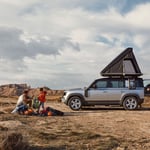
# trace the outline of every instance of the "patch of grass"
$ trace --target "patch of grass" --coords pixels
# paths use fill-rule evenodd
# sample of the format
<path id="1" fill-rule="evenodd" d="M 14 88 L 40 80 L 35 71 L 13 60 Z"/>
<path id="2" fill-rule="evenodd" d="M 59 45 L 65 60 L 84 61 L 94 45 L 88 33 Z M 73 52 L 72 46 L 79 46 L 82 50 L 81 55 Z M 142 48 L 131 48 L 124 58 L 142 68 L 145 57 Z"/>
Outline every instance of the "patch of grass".
<path id="1" fill-rule="evenodd" d="M 67 135 L 70 136 L 76 136 L 77 139 L 90 139 L 88 140 L 99 138 L 101 137 L 101 135 L 93 133 L 87 131 L 83 132 L 72 131 Z"/>
<path id="2" fill-rule="evenodd" d="M 48 132 L 44 132 L 36 130 L 32 130 L 28 131 L 29 133 L 29 134 L 33 140 L 39 141 L 41 141 L 39 142 L 44 141 L 44 143 L 48 143 L 49 141 L 56 140 L 58 136 L 57 134 Z"/>
<path id="3" fill-rule="evenodd" d="M 15 120 L 17 117 L 17 115 L 7 114 L 5 114 L 0 117 L 0 121 L 2 121 Z"/>
<path id="4" fill-rule="evenodd" d="M 8 128 L 6 127 L 0 126 L 0 131 L 8 131 Z"/>
<path id="5" fill-rule="evenodd" d="M 28 142 L 25 141 L 21 133 L 10 133 L 6 135 L 3 137 L 3 139 L 1 145 L 1 150 L 29 150 L 29 147 Z"/>
<path id="6" fill-rule="evenodd" d="M 0 111 L 0 114 L 6 114 L 2 111 Z"/>
<path id="7" fill-rule="evenodd" d="M 50 133 L 40 132 L 38 135 L 38 137 L 44 140 L 52 140 L 57 139 L 57 135 L 55 134 Z"/>
<path id="8" fill-rule="evenodd" d="M 61 97 L 63 96 L 59 95 L 56 95 L 52 96 L 53 95 L 45 97 L 47 98 L 47 101 L 52 101 L 61 102 Z"/>
<path id="9" fill-rule="evenodd" d="M 51 146 L 47 147 L 35 146 L 30 147 L 30 149 L 28 150 L 68 150 L 68 148 L 67 147 L 62 145 L 62 146 L 55 147 Z"/>
<path id="10" fill-rule="evenodd" d="M 109 136 L 111 137 L 105 137 L 104 135 L 103 140 L 102 138 L 99 142 L 99 146 L 97 148 L 100 150 L 111 150 L 117 148 L 119 146 L 119 142 L 116 138 Z"/>

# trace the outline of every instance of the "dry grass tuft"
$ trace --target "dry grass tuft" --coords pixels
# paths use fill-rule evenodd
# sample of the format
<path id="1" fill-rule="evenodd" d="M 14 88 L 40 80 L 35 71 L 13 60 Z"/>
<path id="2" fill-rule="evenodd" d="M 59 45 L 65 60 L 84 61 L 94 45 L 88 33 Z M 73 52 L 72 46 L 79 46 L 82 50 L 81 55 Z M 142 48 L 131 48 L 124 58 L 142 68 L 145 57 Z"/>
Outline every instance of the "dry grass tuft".
<path id="1" fill-rule="evenodd" d="M 3 136 L 3 140 L 1 146 L 1 150 L 29 150 L 29 146 L 28 144 L 24 139 L 21 133 L 11 133 L 9 134 L 4 137 Z"/>

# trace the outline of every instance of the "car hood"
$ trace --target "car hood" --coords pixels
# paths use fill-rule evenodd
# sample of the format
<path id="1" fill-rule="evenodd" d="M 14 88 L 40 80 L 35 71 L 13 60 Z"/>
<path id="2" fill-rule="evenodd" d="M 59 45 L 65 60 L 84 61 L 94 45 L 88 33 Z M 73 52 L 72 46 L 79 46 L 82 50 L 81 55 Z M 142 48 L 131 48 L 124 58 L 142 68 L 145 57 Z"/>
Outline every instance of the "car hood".
<path id="1" fill-rule="evenodd" d="M 70 89 L 67 91 L 72 91 L 83 90 L 82 88 L 72 88 L 74 89 Z"/>
<path id="2" fill-rule="evenodd" d="M 65 90 L 65 92 L 79 92 L 79 93 L 84 90 L 81 88 L 75 88 L 71 89 Z"/>

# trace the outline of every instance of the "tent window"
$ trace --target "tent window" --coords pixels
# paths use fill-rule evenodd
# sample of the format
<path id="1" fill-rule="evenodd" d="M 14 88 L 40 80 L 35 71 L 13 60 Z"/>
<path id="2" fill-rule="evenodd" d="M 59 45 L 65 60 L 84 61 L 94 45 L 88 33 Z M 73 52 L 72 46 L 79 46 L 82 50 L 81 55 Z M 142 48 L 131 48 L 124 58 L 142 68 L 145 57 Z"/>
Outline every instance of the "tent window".
<path id="1" fill-rule="evenodd" d="M 131 60 L 124 60 L 123 63 L 123 73 L 128 74 L 135 74 L 135 72 L 136 74 L 135 69 Z"/>

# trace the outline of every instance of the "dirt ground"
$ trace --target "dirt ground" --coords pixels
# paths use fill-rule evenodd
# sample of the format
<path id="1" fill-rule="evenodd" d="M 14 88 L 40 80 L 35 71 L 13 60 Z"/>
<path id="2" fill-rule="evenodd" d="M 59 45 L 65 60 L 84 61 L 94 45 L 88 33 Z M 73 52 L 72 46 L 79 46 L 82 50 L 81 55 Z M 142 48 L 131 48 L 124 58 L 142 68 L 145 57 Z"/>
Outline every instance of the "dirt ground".
<path id="1" fill-rule="evenodd" d="M 9 113 L 13 110 L 16 102 L 16 98 L 0 98 L 0 142 L 2 143 L 5 137 L 12 133 L 21 133 L 26 141 L 30 144 L 30 149 L 35 150 L 81 150 L 91 150 L 150 150 L 150 98 L 146 97 L 145 102 L 139 110 L 133 111 L 126 111 L 122 108 L 116 107 L 107 107 L 101 106 L 93 108 L 85 108 L 80 111 L 72 111 L 69 107 L 64 104 L 60 102 L 54 101 L 47 101 L 46 105 L 62 111 L 65 113 L 64 116 L 50 116 L 46 117 L 34 116 L 29 116 L 14 114 Z"/>

